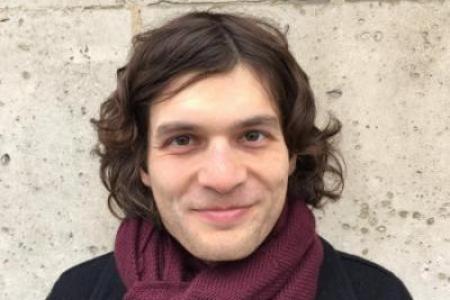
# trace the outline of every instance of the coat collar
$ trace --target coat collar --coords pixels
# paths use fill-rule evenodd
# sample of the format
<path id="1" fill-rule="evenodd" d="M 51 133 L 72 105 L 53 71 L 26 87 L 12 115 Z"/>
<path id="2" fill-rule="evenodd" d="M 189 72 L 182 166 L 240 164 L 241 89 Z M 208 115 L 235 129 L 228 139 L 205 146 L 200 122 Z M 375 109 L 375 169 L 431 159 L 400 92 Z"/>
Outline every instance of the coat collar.
<path id="1" fill-rule="evenodd" d="M 357 300 L 352 287 L 351 282 L 343 266 L 338 253 L 325 239 L 321 238 L 324 250 L 324 259 L 320 271 L 316 300 Z"/>

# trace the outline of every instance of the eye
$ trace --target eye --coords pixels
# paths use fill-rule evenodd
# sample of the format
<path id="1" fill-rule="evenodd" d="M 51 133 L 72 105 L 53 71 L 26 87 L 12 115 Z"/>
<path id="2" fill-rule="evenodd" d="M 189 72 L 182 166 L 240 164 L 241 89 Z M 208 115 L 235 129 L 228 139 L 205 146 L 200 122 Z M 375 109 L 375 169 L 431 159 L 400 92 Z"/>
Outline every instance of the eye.
<path id="1" fill-rule="evenodd" d="M 192 137 L 189 135 L 181 135 L 170 139 L 169 138 L 168 145 L 179 146 L 186 146 L 192 143 Z"/>
<path id="2" fill-rule="evenodd" d="M 260 141 L 266 137 L 266 135 L 262 132 L 257 130 L 254 130 L 246 132 L 244 136 L 247 140 L 248 141 L 252 142 L 256 142 Z"/>

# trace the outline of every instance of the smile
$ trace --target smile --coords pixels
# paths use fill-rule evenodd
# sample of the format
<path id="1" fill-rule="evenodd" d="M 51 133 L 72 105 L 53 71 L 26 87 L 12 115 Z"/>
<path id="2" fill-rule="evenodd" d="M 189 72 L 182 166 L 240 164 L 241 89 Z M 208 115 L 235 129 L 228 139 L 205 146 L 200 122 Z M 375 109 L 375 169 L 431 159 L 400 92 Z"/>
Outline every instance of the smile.
<path id="1" fill-rule="evenodd" d="M 220 227 L 227 227 L 235 225 L 241 221 L 247 214 L 252 206 L 246 206 L 244 207 L 217 208 L 210 208 L 206 209 L 194 210 L 197 216 L 198 216 L 204 221 L 212 225 Z"/>

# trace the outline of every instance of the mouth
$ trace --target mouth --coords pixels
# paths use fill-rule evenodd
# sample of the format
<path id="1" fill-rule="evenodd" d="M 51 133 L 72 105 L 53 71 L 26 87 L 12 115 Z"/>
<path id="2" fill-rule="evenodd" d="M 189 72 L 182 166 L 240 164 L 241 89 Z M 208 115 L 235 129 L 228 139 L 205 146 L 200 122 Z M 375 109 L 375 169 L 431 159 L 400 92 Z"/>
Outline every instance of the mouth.
<path id="1" fill-rule="evenodd" d="M 213 207 L 201 209 L 193 209 L 194 213 L 203 221 L 211 225 L 222 228 L 227 228 L 239 224 L 245 217 L 249 212 L 252 206 L 251 204 L 247 206 L 241 206 L 219 207 Z"/>

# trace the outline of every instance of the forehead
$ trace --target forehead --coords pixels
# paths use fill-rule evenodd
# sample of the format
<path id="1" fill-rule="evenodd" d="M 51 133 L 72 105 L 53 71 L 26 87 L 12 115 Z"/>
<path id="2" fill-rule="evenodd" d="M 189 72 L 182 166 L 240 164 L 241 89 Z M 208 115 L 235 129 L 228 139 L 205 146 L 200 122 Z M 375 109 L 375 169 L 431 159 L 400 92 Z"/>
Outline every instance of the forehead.
<path id="1" fill-rule="evenodd" d="M 243 120 L 258 116 L 264 115 L 268 117 L 272 116 L 279 121 L 278 111 L 275 103 L 272 99 L 262 81 L 254 73 L 250 68 L 242 65 L 238 65 L 229 72 L 213 75 L 197 81 L 183 89 L 178 93 L 161 101 L 153 103 L 150 109 L 150 130 L 154 133 L 158 127 L 168 122 L 185 121 L 201 124 L 208 127 L 223 126 L 236 123 L 236 120 Z M 175 89 L 180 85 L 184 83 L 192 77 L 192 75 L 187 75 L 177 80 L 169 89 Z"/>

